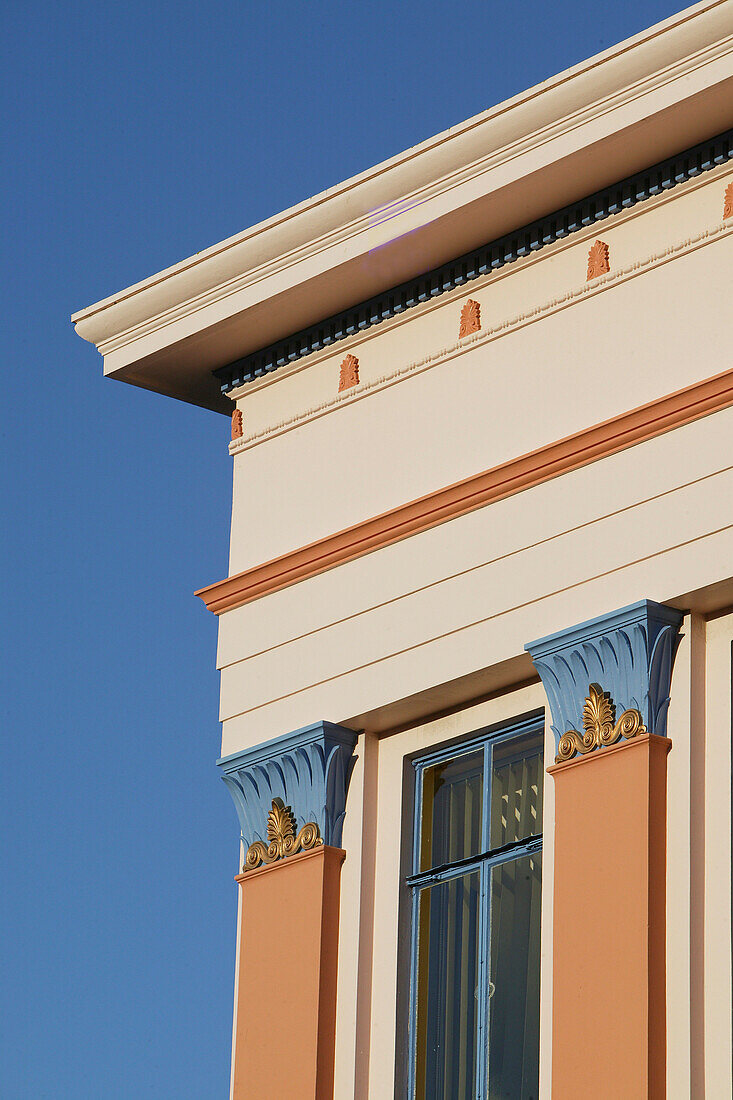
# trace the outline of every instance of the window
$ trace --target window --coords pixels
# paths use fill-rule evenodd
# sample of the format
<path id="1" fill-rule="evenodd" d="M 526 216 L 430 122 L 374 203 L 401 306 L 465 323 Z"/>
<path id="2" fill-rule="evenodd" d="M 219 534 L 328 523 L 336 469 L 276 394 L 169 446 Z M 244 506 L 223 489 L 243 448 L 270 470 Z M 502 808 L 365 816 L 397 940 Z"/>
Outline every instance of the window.
<path id="1" fill-rule="evenodd" d="M 416 796 L 412 872 L 407 882 L 412 895 L 412 932 L 409 1096 L 415 1100 L 534 1100 L 538 1095 L 540 926 L 544 722 L 540 716 L 476 738 L 458 748 L 439 750 L 416 760 Z"/>

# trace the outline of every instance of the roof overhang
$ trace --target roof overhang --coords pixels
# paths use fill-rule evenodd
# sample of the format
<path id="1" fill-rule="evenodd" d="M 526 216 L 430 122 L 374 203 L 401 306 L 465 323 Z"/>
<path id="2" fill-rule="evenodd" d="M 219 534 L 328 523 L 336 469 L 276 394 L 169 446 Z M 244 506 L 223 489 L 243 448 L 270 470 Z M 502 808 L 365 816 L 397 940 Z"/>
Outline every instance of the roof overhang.
<path id="1" fill-rule="evenodd" d="M 72 316 L 77 332 L 104 355 L 104 374 L 217 411 L 232 411 L 211 371 L 487 242 L 511 230 L 733 126 L 733 0 L 708 0 L 593 58 L 325 192 Z"/>

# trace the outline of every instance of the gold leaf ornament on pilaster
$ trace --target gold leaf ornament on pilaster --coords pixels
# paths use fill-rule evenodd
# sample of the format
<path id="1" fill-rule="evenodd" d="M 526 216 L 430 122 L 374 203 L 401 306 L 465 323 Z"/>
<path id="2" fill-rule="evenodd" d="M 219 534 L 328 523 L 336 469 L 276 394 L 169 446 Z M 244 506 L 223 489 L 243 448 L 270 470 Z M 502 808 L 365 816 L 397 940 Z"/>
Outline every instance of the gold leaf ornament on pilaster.
<path id="1" fill-rule="evenodd" d="M 296 822 L 290 806 L 286 806 L 280 798 L 274 798 L 267 820 L 267 845 L 261 841 L 255 841 L 247 849 L 243 871 L 254 869 L 261 864 L 271 864 L 298 852 L 312 849 L 323 844 L 318 825 L 314 822 L 306 823 L 296 835 Z"/>
<path id="2" fill-rule="evenodd" d="M 629 739 L 647 732 L 642 720 L 641 713 L 636 709 L 627 709 L 615 722 L 615 707 L 609 694 L 602 689 L 600 685 L 591 682 L 583 709 L 583 733 L 569 729 L 560 739 L 555 762 L 558 763 L 572 759 L 577 754 L 583 755 L 614 744 L 622 737 Z"/>

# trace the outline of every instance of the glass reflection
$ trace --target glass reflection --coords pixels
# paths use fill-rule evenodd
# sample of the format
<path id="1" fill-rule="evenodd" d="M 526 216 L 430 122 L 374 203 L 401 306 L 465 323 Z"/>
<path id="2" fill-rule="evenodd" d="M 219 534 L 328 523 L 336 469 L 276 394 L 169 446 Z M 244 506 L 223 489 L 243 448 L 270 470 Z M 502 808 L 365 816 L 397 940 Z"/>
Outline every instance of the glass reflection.
<path id="1" fill-rule="evenodd" d="M 481 829 L 483 798 L 483 749 L 425 769 L 423 781 L 423 819 L 420 858 L 420 871 L 440 866 L 480 853 L 482 844 Z"/>
<path id="2" fill-rule="evenodd" d="M 419 898 L 416 1096 L 420 1100 L 474 1100 L 476 1088 L 476 1053 L 478 1008 L 479 872 L 475 872 L 423 889 Z"/>
<path id="3" fill-rule="evenodd" d="M 491 965 L 489 995 L 489 1100 L 537 1100 L 539 1072 L 539 992 L 540 958 L 541 857 L 539 852 L 492 868 L 490 955 Z"/>
<path id="4" fill-rule="evenodd" d="M 490 848 L 494 849 L 507 844 L 523 840 L 542 832 L 543 766 L 543 736 L 541 731 L 495 745 L 492 754 L 490 833 Z"/>

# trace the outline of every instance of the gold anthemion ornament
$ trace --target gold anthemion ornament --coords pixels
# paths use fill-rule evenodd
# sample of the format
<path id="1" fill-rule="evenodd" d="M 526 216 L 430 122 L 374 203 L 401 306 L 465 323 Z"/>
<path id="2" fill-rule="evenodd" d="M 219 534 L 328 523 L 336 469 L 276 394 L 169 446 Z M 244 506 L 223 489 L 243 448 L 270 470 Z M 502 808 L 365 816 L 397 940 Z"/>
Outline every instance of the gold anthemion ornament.
<path id="1" fill-rule="evenodd" d="M 270 864 L 301 851 L 306 851 L 323 844 L 318 825 L 313 822 L 306 823 L 296 835 L 296 822 L 290 806 L 286 806 L 280 798 L 274 798 L 272 802 L 272 808 L 268 814 L 267 825 L 267 845 L 261 841 L 254 841 L 247 849 L 243 871 L 254 869 L 261 864 Z"/>
<path id="2" fill-rule="evenodd" d="M 615 722 L 615 708 L 610 696 L 597 684 L 591 682 L 583 709 L 583 733 L 571 729 L 563 734 L 559 742 L 555 763 L 559 763 L 571 759 L 577 754 L 586 754 L 603 747 L 613 745 L 622 737 L 629 739 L 647 732 L 642 720 L 641 713 L 636 709 L 625 710 Z"/>

